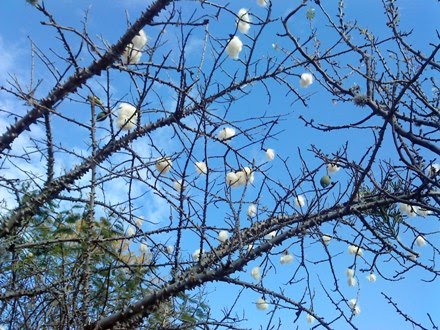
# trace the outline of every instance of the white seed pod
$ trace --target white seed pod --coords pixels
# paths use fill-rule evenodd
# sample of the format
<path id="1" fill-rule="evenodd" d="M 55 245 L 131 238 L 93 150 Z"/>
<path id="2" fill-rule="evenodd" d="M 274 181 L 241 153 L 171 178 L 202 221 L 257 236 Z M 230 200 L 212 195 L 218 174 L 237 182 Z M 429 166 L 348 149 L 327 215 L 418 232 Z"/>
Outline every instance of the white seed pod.
<path id="1" fill-rule="evenodd" d="M 267 310 L 269 306 L 267 302 L 262 298 L 259 298 L 256 303 L 256 305 L 257 309 L 262 310 Z"/>
<path id="2" fill-rule="evenodd" d="M 226 47 L 226 52 L 230 58 L 235 59 L 233 60 L 238 60 L 240 52 L 241 52 L 243 48 L 243 44 L 241 40 L 240 40 L 238 36 L 234 36 L 228 43 Z"/>
<path id="3" fill-rule="evenodd" d="M 331 240 L 332 240 L 332 237 L 327 235 L 322 235 L 321 238 L 325 245 L 329 245 Z"/>
<path id="4" fill-rule="evenodd" d="M 206 163 L 202 161 L 200 161 L 195 163 L 195 168 L 198 174 L 207 174 L 207 170 L 208 171 Z"/>
<path id="5" fill-rule="evenodd" d="M 287 264 L 289 264 L 293 262 L 294 258 L 291 254 L 287 253 L 283 254 L 280 258 L 280 262 L 282 265 Z"/>
<path id="6" fill-rule="evenodd" d="M 133 46 L 133 44 L 129 43 L 131 44 L 128 44 L 124 51 L 122 55 L 124 64 L 138 64 L 140 61 L 142 54 L 142 52 L 138 49 Z"/>
<path id="7" fill-rule="evenodd" d="M 361 310 L 359 306 L 357 305 L 353 308 L 352 313 L 353 311 L 353 315 L 357 316 L 358 315 L 361 313 Z"/>
<path id="8" fill-rule="evenodd" d="M 354 277 L 355 271 L 353 269 L 349 268 L 347 268 L 346 271 L 346 275 L 348 278 L 353 277 Z"/>
<path id="9" fill-rule="evenodd" d="M 400 203 L 399 205 L 399 209 L 401 213 L 406 215 L 410 217 L 414 217 L 417 216 L 417 215 L 419 208 L 416 206 L 403 203 Z"/>
<path id="10" fill-rule="evenodd" d="M 376 282 L 377 278 L 375 274 L 374 273 L 370 273 L 367 277 L 367 280 L 370 282 Z"/>
<path id="11" fill-rule="evenodd" d="M 255 266 L 251 271 L 251 276 L 252 276 L 254 280 L 259 281 L 260 281 L 261 277 L 260 271 L 260 267 L 259 266 Z"/>
<path id="12" fill-rule="evenodd" d="M 127 236 L 131 236 L 135 235 L 136 231 L 134 227 L 130 226 L 129 226 L 126 233 L 127 233 Z"/>
<path id="13" fill-rule="evenodd" d="M 137 217 L 135 221 L 136 226 L 139 228 L 141 228 L 143 224 L 143 220 L 144 221 L 142 217 Z"/>
<path id="14" fill-rule="evenodd" d="M 418 213 L 419 216 L 425 217 L 431 214 L 432 212 L 432 211 L 427 209 L 419 208 L 417 213 Z"/>
<path id="15" fill-rule="evenodd" d="M 270 0 L 257 0 L 257 4 L 261 7 L 266 7 L 268 4 Z"/>
<path id="16" fill-rule="evenodd" d="M 241 172 L 243 173 L 244 181 L 245 184 L 252 184 L 254 181 L 254 173 L 251 168 L 245 166 Z"/>
<path id="17" fill-rule="evenodd" d="M 307 323 L 311 324 L 314 323 L 315 319 L 315 317 L 313 315 L 309 314 L 308 313 L 306 317 Z"/>
<path id="18" fill-rule="evenodd" d="M 149 252 L 149 248 L 148 244 L 144 243 L 141 243 L 139 248 L 140 250 L 143 254 L 147 254 Z"/>
<path id="19" fill-rule="evenodd" d="M 251 25 L 248 23 L 251 23 L 251 17 L 250 17 L 248 9 L 243 8 L 241 9 L 240 9 L 237 15 L 239 18 L 237 21 L 237 26 L 239 31 L 244 34 L 247 34 L 250 29 Z"/>
<path id="20" fill-rule="evenodd" d="M 312 74 L 310 73 L 303 73 L 301 76 L 300 81 L 300 85 L 302 88 L 306 88 L 308 87 L 312 84 L 314 79 Z"/>
<path id="21" fill-rule="evenodd" d="M 417 235 L 416 242 L 417 246 L 422 247 L 426 245 L 426 241 L 424 237 L 420 235 L 418 237 Z"/>
<path id="22" fill-rule="evenodd" d="M 135 49 L 142 50 L 142 48 L 146 45 L 148 41 L 148 37 L 147 36 L 143 30 L 140 30 L 136 36 L 131 40 L 131 42 Z"/>
<path id="23" fill-rule="evenodd" d="M 168 254 L 172 254 L 174 251 L 174 246 L 172 245 L 168 245 L 166 248 L 166 250 Z"/>
<path id="24" fill-rule="evenodd" d="M 238 29 L 241 33 L 246 34 L 249 32 L 251 25 L 248 23 L 240 21 L 237 25 Z"/>
<path id="25" fill-rule="evenodd" d="M 269 233 L 264 236 L 264 239 L 269 240 L 274 239 L 272 238 L 276 237 L 277 233 L 276 231 L 273 231 Z"/>
<path id="26" fill-rule="evenodd" d="M 432 178 L 440 174 L 440 164 L 435 163 L 433 164 L 432 164 L 427 168 L 426 175 L 431 178 Z"/>
<path id="27" fill-rule="evenodd" d="M 302 208 L 306 204 L 306 200 L 304 196 L 302 195 L 298 195 L 296 199 L 295 197 L 295 205 Z"/>
<path id="28" fill-rule="evenodd" d="M 174 185 L 174 189 L 178 192 L 181 192 L 183 189 L 182 190 L 183 186 L 182 188 L 183 180 L 181 179 L 177 180 L 175 180 L 173 184 Z"/>
<path id="29" fill-rule="evenodd" d="M 354 287 L 355 286 L 357 282 L 355 278 L 353 277 L 348 277 L 347 280 L 347 282 L 350 287 Z"/>
<path id="30" fill-rule="evenodd" d="M 220 242 L 224 242 L 229 238 L 229 234 L 228 231 L 224 230 L 221 230 L 218 235 L 218 239 Z"/>
<path id="31" fill-rule="evenodd" d="M 226 127 L 219 131 L 218 135 L 218 139 L 221 141 L 225 141 L 229 140 L 233 137 L 234 137 L 236 133 L 234 129 L 230 127 Z"/>
<path id="32" fill-rule="evenodd" d="M 363 252 L 362 248 L 359 247 L 355 245 L 350 245 L 348 248 L 348 253 L 352 255 L 358 254 L 357 255 L 362 257 L 363 256 Z"/>
<path id="33" fill-rule="evenodd" d="M 120 103 L 119 105 L 118 112 L 117 125 L 120 129 L 125 130 L 129 130 L 135 127 L 136 126 L 137 118 L 137 109 L 133 105 L 126 103 Z"/>
<path id="34" fill-rule="evenodd" d="M 248 206 L 247 215 L 252 218 L 256 216 L 257 214 L 257 206 L 255 204 L 251 204 Z"/>
<path id="35" fill-rule="evenodd" d="M 204 252 L 202 249 L 202 251 L 199 249 L 197 249 L 193 252 L 192 257 L 194 261 L 199 261 L 199 260 L 201 256 L 201 254 L 202 256 Z"/>
<path id="36" fill-rule="evenodd" d="M 228 186 L 235 187 L 240 187 L 239 178 L 235 172 L 228 172 L 226 176 L 226 182 Z"/>
<path id="37" fill-rule="evenodd" d="M 165 174 L 169 172 L 171 170 L 172 166 L 172 162 L 171 158 L 167 157 L 161 157 L 156 160 L 155 165 L 156 168 L 160 175 L 161 174 Z"/>
<path id="38" fill-rule="evenodd" d="M 275 157 L 276 153 L 275 155 L 275 150 L 270 148 L 268 148 L 265 153 L 266 155 L 266 157 L 268 161 L 272 161 Z"/>
<path id="39" fill-rule="evenodd" d="M 332 174 L 337 172 L 341 169 L 340 168 L 337 164 L 329 163 L 331 164 L 327 164 L 327 170 L 329 174 Z"/>

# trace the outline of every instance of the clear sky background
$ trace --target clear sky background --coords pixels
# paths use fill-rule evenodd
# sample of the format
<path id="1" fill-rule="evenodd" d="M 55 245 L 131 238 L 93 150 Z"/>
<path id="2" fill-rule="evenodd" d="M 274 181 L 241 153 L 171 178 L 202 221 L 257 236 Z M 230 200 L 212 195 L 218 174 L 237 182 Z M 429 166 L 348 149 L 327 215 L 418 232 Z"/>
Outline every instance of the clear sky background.
<path id="1" fill-rule="evenodd" d="M 305 92 L 313 94 L 307 109 L 299 103 L 291 104 L 285 95 L 275 95 L 269 105 L 262 88 L 256 86 L 251 98 L 241 99 L 233 105 L 233 112 L 229 117 L 236 121 L 247 118 L 251 112 L 254 117 L 263 112 L 290 113 L 277 129 L 280 133 L 269 147 L 274 148 L 294 168 L 300 166 L 298 147 L 302 149 L 312 167 L 320 162 L 305 151 L 313 144 L 318 146 L 328 153 L 332 153 L 343 146 L 348 138 L 349 154 L 355 161 L 373 141 L 372 136 L 358 131 L 347 131 L 347 135 L 337 132 L 324 134 L 305 127 L 298 117 L 302 115 L 323 123 L 336 125 L 361 118 L 366 110 L 332 102 L 331 96 L 323 92 L 319 84 L 314 84 Z M 410 325 L 395 314 L 392 306 L 386 303 L 380 293 L 385 292 L 396 299 L 400 307 L 416 319 L 427 325 L 427 311 L 440 324 L 439 300 L 440 292 L 439 282 L 426 282 L 421 280 L 431 280 L 431 275 L 416 270 L 404 276 L 403 280 L 396 282 L 386 281 L 379 277 L 376 283 L 367 282 L 365 273 L 359 273 L 360 304 L 363 312 L 353 320 L 360 330 L 411 329 Z M 24 81 L 29 77 L 30 61 L 30 39 L 47 52 L 52 47 L 59 47 L 53 30 L 39 24 L 44 18 L 24 0 L 1 0 L 0 5 L 0 83 L 8 79 L 7 74 L 14 74 Z M 45 5 L 61 24 L 81 29 L 85 9 L 89 9 L 88 28 L 89 33 L 96 41 L 100 38 L 112 44 L 126 31 L 127 19 L 134 22 L 148 1 L 140 0 L 48 0 Z M 402 26 L 413 31 L 410 42 L 423 51 L 428 51 L 427 42 L 437 43 L 434 30 L 439 28 L 440 7 L 435 0 L 405 0 L 399 2 Z M 381 37 L 390 33 L 384 29 L 383 10 L 377 0 L 346 0 L 347 16 L 357 19 L 360 24 Z M 242 326 L 256 328 L 267 321 L 264 312 L 255 310 L 254 302 L 260 297 L 256 293 L 247 292 L 240 298 L 236 311 L 246 310 L 248 321 Z M 218 311 L 229 304 L 240 289 L 219 283 L 207 285 L 209 304 Z M 317 288 L 314 310 L 328 316 L 328 309 L 335 308 L 324 298 L 318 298 L 323 292 L 319 287 L 318 279 L 327 284 L 328 266 L 317 265 L 308 269 Z M 277 267 L 265 281 L 266 285 L 274 290 L 289 280 L 298 265 L 298 259 L 293 264 Z M 332 242 L 329 248 L 341 253 L 336 256 L 334 261 L 341 279 L 345 277 L 345 269 L 352 263 L 352 257 L 347 254 L 345 244 Z M 55 135 L 68 146 L 87 152 L 86 144 L 71 138 L 77 134 L 66 127 L 57 127 Z M 283 45 L 283 41 L 273 37 L 276 31 L 269 29 L 263 37 L 261 45 L 258 49 L 262 56 L 274 55 L 273 42 Z M 163 202 L 151 195 L 152 201 L 150 208 L 145 210 L 147 218 L 160 220 L 169 210 Z M 130 81 L 122 79 L 112 83 L 113 98 L 134 101 L 126 88 Z M 311 260 L 318 261 L 323 253 L 323 245 L 316 243 L 316 239 L 306 239 L 306 256 Z M 212 31 L 227 38 L 234 28 L 234 19 L 231 15 L 226 21 L 212 23 Z M 262 16 L 264 9 L 257 6 L 255 0 L 230 1 L 230 9 L 235 12 L 244 6 Z M 171 131 L 164 130 L 157 138 L 169 154 L 180 146 L 170 141 Z M 281 15 L 298 2 L 274 0 L 274 15 Z M 9 99 L 0 99 L 0 108 L 14 107 L 19 115 L 27 110 L 26 106 Z M 260 163 L 264 162 L 264 155 L 259 146 L 254 146 L 246 152 Z M 303 292 L 294 285 L 282 287 L 290 298 L 299 299 Z M 308 31 L 308 21 L 304 19 L 292 28 L 300 35 L 305 36 Z M 273 175 L 282 177 L 283 170 L 279 159 L 268 165 Z M 282 329 L 293 329 L 292 322 L 295 316 L 282 311 L 283 322 Z M 258 259 L 247 266 L 240 276 L 243 280 L 252 280 L 249 274 L 252 267 L 259 264 Z M 59 173 L 71 167 L 74 158 L 66 157 L 58 167 Z M 43 81 L 39 97 L 44 96 L 51 87 L 51 78 Z M 415 222 L 425 221 L 428 228 L 440 230 L 434 220 L 415 218 Z M 389 148 L 382 148 L 382 157 L 395 158 L 395 154 L 389 142 Z M 357 288 L 342 288 L 348 298 L 357 296 Z M 200 44 L 199 36 L 195 33 L 191 50 L 196 53 Z M 78 106 L 73 102 L 65 106 L 63 110 L 72 115 Z M 391 276 L 393 272 L 393 264 L 383 264 L 384 275 Z M 309 329 L 302 314 L 297 324 L 299 329 Z M 312 23 L 322 31 L 324 27 L 318 14 Z M 175 35 L 170 33 L 168 48 L 176 46 Z M 45 79 L 47 74 L 40 70 L 41 66 L 37 64 L 37 77 Z M 188 257 L 198 245 L 188 243 L 187 251 Z M 7 120 L 0 115 L 0 131 L 4 129 Z M 171 107 L 175 101 L 172 97 L 164 102 Z M 343 184 L 345 179 L 342 171 L 337 178 Z M 146 28 L 147 34 L 152 35 L 158 30 Z M 323 34 L 323 44 L 333 36 Z M 221 219 L 222 211 L 211 210 Z M 279 255 L 274 255 L 273 262 L 278 265 Z M 90 64 L 90 59 L 84 59 L 82 66 Z M 298 244 L 289 249 L 294 254 Z M 284 247 L 278 247 L 274 253 L 283 251 Z M 31 134 L 43 134 L 36 129 Z M 341 325 L 336 329 L 349 329 Z M 337 2 L 333 0 L 335 9 Z M 120 193 L 117 189 L 114 194 Z"/>

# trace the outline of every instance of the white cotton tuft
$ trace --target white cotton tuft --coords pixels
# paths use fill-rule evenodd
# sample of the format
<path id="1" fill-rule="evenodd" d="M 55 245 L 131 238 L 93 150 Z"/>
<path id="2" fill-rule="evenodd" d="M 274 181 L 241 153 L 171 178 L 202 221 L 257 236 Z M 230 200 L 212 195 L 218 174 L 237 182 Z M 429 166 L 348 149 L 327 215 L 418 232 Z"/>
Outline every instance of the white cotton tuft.
<path id="1" fill-rule="evenodd" d="M 348 301 L 348 303 L 351 309 L 353 314 L 356 315 L 360 314 L 361 310 L 358 304 L 357 299 L 353 298 Z"/>
<path id="2" fill-rule="evenodd" d="M 409 253 L 408 256 L 410 260 L 415 261 L 417 260 L 418 256 L 418 255 L 413 253 Z"/>
<path id="3" fill-rule="evenodd" d="M 403 203 L 400 203 L 399 205 L 399 209 L 401 213 L 406 215 L 410 217 L 416 217 L 419 209 L 417 206 L 415 206 Z"/>
<path id="4" fill-rule="evenodd" d="M 172 245 L 168 245 L 166 248 L 166 250 L 168 254 L 172 254 L 174 251 L 174 246 Z"/>
<path id="5" fill-rule="evenodd" d="M 267 149 L 265 153 L 266 155 L 266 157 L 268 161 L 272 161 L 275 157 L 276 153 L 275 155 L 275 150 L 270 148 L 268 149 Z"/>
<path id="6" fill-rule="evenodd" d="M 141 30 L 132 40 L 126 47 L 122 55 L 124 60 L 124 63 L 129 64 L 135 64 L 139 63 L 142 54 L 142 50 L 148 41 L 148 38 L 143 30 Z"/>
<path id="7" fill-rule="evenodd" d="M 416 242 L 417 246 L 422 247 L 426 245 L 426 241 L 424 237 L 420 235 L 418 237 L 417 235 Z"/>
<path id="8" fill-rule="evenodd" d="M 201 256 L 204 252 L 202 249 L 202 251 L 199 249 L 197 249 L 193 252 L 192 257 L 194 261 L 199 261 L 199 260 Z"/>
<path id="9" fill-rule="evenodd" d="M 264 236 L 264 239 L 269 240 L 274 239 L 272 238 L 276 237 L 277 233 L 277 231 L 273 231 L 269 233 Z"/>
<path id="10" fill-rule="evenodd" d="M 269 306 L 267 302 L 262 298 L 259 298 L 257 301 L 256 305 L 257 309 L 262 310 L 267 310 Z"/>
<path id="11" fill-rule="evenodd" d="M 432 212 L 432 211 L 427 209 L 419 208 L 417 214 L 420 216 L 425 217 L 431 214 Z"/>
<path id="12" fill-rule="evenodd" d="M 353 310 L 353 314 L 356 316 L 360 314 L 361 310 L 359 306 L 357 305 L 356 305 Z"/>
<path id="13" fill-rule="evenodd" d="M 156 160 L 155 165 L 156 168 L 160 175 L 161 174 L 165 174 L 169 172 L 171 170 L 172 166 L 172 162 L 171 158 L 167 157 L 161 157 Z"/>
<path id="14" fill-rule="evenodd" d="M 290 254 L 288 253 L 283 254 L 280 258 L 280 262 L 282 265 L 287 264 L 289 264 L 293 262 L 294 257 Z"/>
<path id="15" fill-rule="evenodd" d="M 331 164 L 327 164 L 327 170 L 329 174 L 332 174 L 337 172 L 341 169 L 340 168 L 337 164 L 335 164 L 329 163 Z"/>
<path id="16" fill-rule="evenodd" d="M 241 170 L 236 172 L 231 172 L 227 173 L 226 178 L 226 182 L 229 186 L 234 187 L 239 187 L 248 184 L 252 184 L 254 181 L 254 173 L 249 167 L 245 167 Z"/>
<path id="17" fill-rule="evenodd" d="M 135 48 L 139 49 L 140 50 L 146 45 L 148 41 L 148 37 L 147 36 L 143 30 L 140 30 L 137 35 L 133 38 L 131 42 Z"/>
<path id="18" fill-rule="evenodd" d="M 296 199 L 295 200 L 295 205 L 302 208 L 306 203 L 306 200 L 304 196 L 302 195 L 298 195 Z"/>
<path id="19" fill-rule="evenodd" d="M 136 231 L 134 227 L 130 226 L 129 228 L 128 226 L 127 232 L 127 236 L 131 236 L 135 235 Z"/>
<path id="20" fill-rule="evenodd" d="M 257 206 L 255 204 L 251 204 L 248 206 L 247 215 L 252 218 L 256 216 L 257 212 Z"/>
<path id="21" fill-rule="evenodd" d="M 313 315 L 309 314 L 307 314 L 306 319 L 309 324 L 311 324 L 315 321 L 315 317 Z"/>
<path id="22" fill-rule="evenodd" d="M 225 141 L 229 140 L 233 137 L 235 136 L 235 129 L 234 129 L 230 127 L 224 127 L 218 134 L 218 139 L 221 141 Z"/>
<path id="23" fill-rule="evenodd" d="M 139 63 L 142 55 L 142 52 L 138 49 L 136 49 L 131 43 L 129 44 L 128 44 L 124 51 L 122 55 L 123 57 L 123 62 L 126 64 L 135 64 Z"/>
<path id="24" fill-rule="evenodd" d="M 238 29 L 241 33 L 246 34 L 249 32 L 251 25 L 248 23 L 240 21 L 239 23 L 238 21 Z"/>
<path id="25" fill-rule="evenodd" d="M 241 9 L 240 9 L 237 15 L 239 18 L 237 21 L 238 29 L 241 33 L 246 34 L 247 34 L 250 29 L 251 25 L 249 23 L 251 22 L 251 18 L 249 15 L 249 13 L 248 9 L 243 8 Z"/>
<path id="26" fill-rule="evenodd" d="M 440 164 L 434 163 L 429 166 L 426 173 L 428 177 L 432 178 L 440 174 Z"/>
<path id="27" fill-rule="evenodd" d="M 321 238 L 325 245 L 329 245 L 329 244 L 332 239 L 332 237 L 327 235 L 322 235 Z"/>
<path id="28" fill-rule="evenodd" d="M 251 168 L 247 167 L 244 167 L 242 170 L 237 172 L 238 177 L 241 185 L 248 184 L 252 184 L 254 181 L 254 173 Z"/>
<path id="29" fill-rule="evenodd" d="M 183 180 L 181 179 L 177 180 L 175 180 L 173 184 L 174 185 L 174 189 L 178 192 L 181 192 L 183 189 L 182 190 L 183 186 L 182 188 Z"/>
<path id="30" fill-rule="evenodd" d="M 228 42 L 228 43 L 226 47 L 226 52 L 230 58 L 237 60 L 239 58 L 239 54 L 242 50 L 243 48 L 243 44 L 239 37 L 235 36 Z"/>
<path id="31" fill-rule="evenodd" d="M 229 238 L 229 234 L 228 231 L 224 230 L 220 231 L 218 235 L 218 239 L 220 242 L 224 242 Z"/>
<path id="32" fill-rule="evenodd" d="M 226 182 L 228 186 L 234 187 L 238 187 L 240 186 L 239 182 L 239 178 L 238 178 L 236 173 L 234 172 L 228 172 L 226 176 Z"/>
<path id="33" fill-rule="evenodd" d="M 313 75 L 310 73 L 304 73 L 301 75 L 300 82 L 300 86 L 304 88 L 306 88 L 310 86 L 313 82 Z"/>
<path id="34" fill-rule="evenodd" d="M 141 243 L 139 248 L 142 253 L 145 254 L 149 252 L 149 246 L 145 243 Z"/>
<path id="35" fill-rule="evenodd" d="M 347 277 L 354 277 L 355 271 L 353 269 L 349 268 L 346 270 L 346 273 Z"/>
<path id="36" fill-rule="evenodd" d="M 120 129 L 125 130 L 129 130 L 135 127 L 136 126 L 137 118 L 137 109 L 133 105 L 126 103 L 120 103 L 117 121 L 117 125 Z"/>
<path id="37" fill-rule="evenodd" d="M 355 245 L 350 245 L 348 248 L 348 253 L 351 255 L 355 255 L 355 254 L 361 257 L 363 256 L 363 252 L 362 248 L 359 247 Z"/>
<path id="38" fill-rule="evenodd" d="M 143 217 L 138 217 L 137 219 L 136 217 L 135 223 L 138 228 L 141 228 L 143 224 Z"/>
<path id="39" fill-rule="evenodd" d="M 202 161 L 200 161 L 195 163 L 195 167 L 198 174 L 207 174 L 207 170 L 208 171 L 206 163 Z"/>
<path id="40" fill-rule="evenodd" d="M 376 282 L 377 278 L 375 274 L 374 273 L 370 273 L 367 277 L 367 280 L 370 282 Z"/>
<path id="41" fill-rule="evenodd" d="M 357 299 L 353 298 L 354 299 L 350 299 L 348 302 L 349 306 L 352 308 L 354 308 L 357 304 Z"/>
<path id="42" fill-rule="evenodd" d="M 355 278 L 353 277 L 348 277 L 347 280 L 347 282 L 350 287 L 354 287 L 355 286 L 357 282 Z"/>
<path id="43" fill-rule="evenodd" d="M 260 272 L 260 268 L 259 266 L 255 266 L 251 271 L 251 276 L 252 276 L 254 280 L 259 281 L 261 278 Z"/>
<path id="44" fill-rule="evenodd" d="M 266 7 L 268 5 L 269 1 L 270 0 L 257 0 L 257 4 L 261 7 Z"/>

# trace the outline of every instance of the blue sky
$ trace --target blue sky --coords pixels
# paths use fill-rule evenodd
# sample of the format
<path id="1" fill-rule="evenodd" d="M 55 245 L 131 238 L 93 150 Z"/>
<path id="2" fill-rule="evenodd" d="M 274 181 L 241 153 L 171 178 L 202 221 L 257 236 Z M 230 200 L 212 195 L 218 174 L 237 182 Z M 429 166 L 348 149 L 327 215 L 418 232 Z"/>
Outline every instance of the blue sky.
<path id="1" fill-rule="evenodd" d="M 300 169 L 299 147 L 310 166 L 320 165 L 320 161 L 307 152 L 311 145 L 316 145 L 329 154 L 336 152 L 348 140 L 349 155 L 356 162 L 373 140 L 371 134 L 361 131 L 347 131 L 347 135 L 337 132 L 324 134 L 305 127 L 298 117 L 312 118 L 322 123 L 336 125 L 362 118 L 368 110 L 333 102 L 331 96 L 324 92 L 317 83 L 303 92 L 311 95 L 307 108 L 298 102 L 291 104 L 285 95 L 275 95 L 269 105 L 263 86 L 253 86 L 252 96 L 236 101 L 227 117 L 236 122 L 247 119 L 251 111 L 253 117 L 263 113 L 289 113 L 276 130 L 279 134 L 266 146 L 254 145 L 246 149 L 247 156 L 261 163 L 265 160 L 261 147 L 273 147 L 280 157 L 289 158 L 288 163 L 294 172 Z M 426 273 L 414 271 L 401 281 L 391 282 L 379 278 L 376 283 L 368 283 L 365 278 L 366 273 L 359 273 L 361 314 L 353 320 L 360 329 L 410 329 L 409 325 L 396 316 L 391 306 L 385 303 L 379 292 L 383 291 L 396 298 L 401 308 L 428 325 L 425 309 L 430 307 L 431 316 L 436 317 L 434 306 L 438 300 L 440 289 L 438 282 L 431 283 L 418 280 L 420 278 L 428 280 Z M 0 7 L 0 84 L 6 80 L 5 72 L 14 74 L 25 81 L 29 75 L 30 61 L 30 37 L 42 50 L 60 46 L 55 40 L 55 32 L 43 26 L 38 23 L 45 19 L 23 0 L 2 0 Z M 128 20 L 134 21 L 148 1 L 134 0 L 98 0 L 58 1 L 46 1 L 46 6 L 55 16 L 60 24 L 81 28 L 85 9 L 89 8 L 88 30 L 91 37 L 102 45 L 101 38 L 109 43 L 115 42 L 124 31 Z M 402 27 L 415 30 L 409 41 L 424 52 L 429 39 L 435 42 L 435 33 L 440 15 L 440 7 L 434 0 L 418 1 L 405 0 L 400 2 Z M 356 18 L 360 25 L 381 36 L 386 35 L 381 19 L 383 10 L 377 1 L 366 1 L 346 0 L 347 17 Z M 246 292 L 240 299 L 237 310 L 246 310 L 248 321 L 245 325 L 255 329 L 267 320 L 262 311 L 256 311 L 253 303 L 260 296 L 252 292 Z M 216 283 L 207 286 L 207 292 L 215 292 L 207 297 L 219 311 L 239 289 L 227 285 Z M 114 101 L 122 99 L 132 102 L 137 101 L 130 82 L 125 76 L 115 74 L 111 88 Z M 71 138 L 85 133 L 80 130 L 67 130 L 63 121 L 59 121 L 60 127 L 56 129 L 56 137 L 67 146 L 87 154 L 87 143 Z M 271 44 L 276 43 L 283 47 L 290 47 L 281 39 L 272 35 L 280 30 L 274 25 L 263 34 L 262 42 L 256 51 L 263 56 L 277 56 Z M 330 246 L 335 255 L 335 263 L 343 285 L 344 271 L 353 261 L 346 251 L 346 244 L 333 242 Z M 268 286 L 275 290 L 289 279 L 298 265 L 298 259 L 293 264 L 275 268 L 278 273 L 268 276 Z M 152 206 L 145 212 L 147 219 L 154 220 L 166 215 L 169 209 L 162 200 L 151 194 Z M 316 296 L 325 295 L 319 287 L 319 279 L 328 284 L 328 267 L 310 265 L 311 281 L 316 287 Z M 217 36 L 224 35 L 225 40 L 234 28 L 234 19 L 231 15 L 224 20 L 211 23 L 211 29 Z M 178 151 L 179 144 L 171 140 L 172 130 L 165 130 L 155 135 L 162 149 L 169 153 Z M 314 240 L 306 239 L 306 258 L 316 262 L 322 257 L 323 247 Z M 230 8 L 235 13 L 242 7 L 249 8 L 259 15 L 263 15 L 264 9 L 257 6 L 254 0 L 231 2 Z M 44 78 L 39 96 L 44 96 L 51 87 L 52 80 L 37 62 L 37 78 Z M 80 120 L 87 120 L 87 114 L 77 114 L 77 103 L 69 102 L 62 107 L 66 114 Z M 273 177 L 283 181 L 282 162 L 278 159 L 272 163 L 266 165 Z M 274 0 L 274 16 L 287 12 L 290 4 L 299 3 Z M 58 167 L 58 174 L 71 167 L 79 158 L 65 155 Z M 316 312 L 324 311 L 324 315 L 329 315 L 329 302 L 324 298 L 316 298 L 314 307 Z M 290 28 L 299 35 L 305 37 L 310 23 L 304 19 Z M 27 107 L 4 98 L 0 103 L 1 107 L 15 107 L 17 113 L 23 113 Z M 292 299 L 299 299 L 304 291 L 297 290 L 297 285 L 289 285 L 283 288 Z M 380 155 L 385 158 L 395 159 L 396 155 L 389 140 Z M 283 312 L 283 329 L 291 329 L 294 316 Z M 188 51 L 188 57 L 197 56 L 200 35 L 195 34 L 192 41 L 194 54 Z M 259 261 L 249 264 L 240 275 L 242 279 L 252 281 L 249 272 Z M 343 291 L 348 298 L 357 296 L 356 288 L 344 286 Z M 221 219 L 228 213 L 210 206 L 213 217 Z M 439 229 L 433 220 L 417 218 L 414 222 L 425 222 L 430 229 Z M 174 34 L 170 33 L 165 49 L 171 49 L 177 45 Z M 311 23 L 321 31 L 326 29 L 318 15 Z M 299 330 L 308 328 L 303 314 L 298 323 Z M 382 263 L 384 274 L 392 274 L 392 265 Z M 323 45 L 331 42 L 333 35 L 324 33 L 322 40 Z M 342 183 L 347 179 L 341 171 L 334 177 Z M 190 255 L 197 245 L 188 243 L 186 252 Z M 300 245 L 293 239 L 294 244 L 289 250 L 295 254 Z M 164 102 L 171 108 L 175 102 L 172 95 Z M 156 26 L 146 32 L 153 37 L 159 30 Z M 123 187 L 115 187 L 114 196 L 123 193 Z M 257 193 L 250 191 L 247 200 L 251 202 Z M 222 154 L 224 146 L 216 146 L 215 153 Z M 230 62 L 230 70 L 238 69 L 238 63 Z M 90 62 L 90 58 L 83 58 L 81 64 L 85 66 Z M 271 260 L 278 265 L 279 255 L 274 255 Z M 238 198 L 241 191 L 233 191 L 234 198 Z M 36 127 L 32 134 L 42 136 Z M 157 151 L 150 150 L 153 156 L 157 157 Z M 164 90 L 159 93 L 163 97 L 168 92 Z M 274 252 L 282 252 L 284 248 L 279 247 Z M 142 147 L 141 143 L 136 142 L 135 147 Z M 225 110 L 218 105 L 219 113 Z M 268 195 L 267 205 L 272 205 Z M 195 237 L 187 236 L 189 242 Z M 346 329 L 341 324 L 337 329 Z"/>

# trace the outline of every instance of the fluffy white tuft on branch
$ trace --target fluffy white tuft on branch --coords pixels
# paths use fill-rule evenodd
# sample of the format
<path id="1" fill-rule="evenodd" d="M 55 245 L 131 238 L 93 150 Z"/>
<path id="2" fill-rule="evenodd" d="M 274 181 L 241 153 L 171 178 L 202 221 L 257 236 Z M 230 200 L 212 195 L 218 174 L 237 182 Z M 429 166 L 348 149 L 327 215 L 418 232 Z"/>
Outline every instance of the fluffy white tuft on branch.
<path id="1" fill-rule="evenodd" d="M 257 309 L 262 310 L 267 310 L 269 306 L 267 302 L 262 298 L 259 298 L 257 301 L 256 305 Z"/>
<path id="2" fill-rule="evenodd" d="M 226 52 L 230 58 L 237 60 L 239 57 L 239 55 L 243 48 L 243 44 L 239 37 L 235 36 L 228 42 L 228 43 L 226 47 Z"/>
<path id="3" fill-rule="evenodd" d="M 157 170 L 158 172 L 159 170 L 159 174 L 165 174 L 169 172 L 171 170 L 172 166 L 172 160 L 168 157 L 161 157 L 156 160 L 155 166 Z"/>
<path id="4" fill-rule="evenodd" d="M 120 103 L 119 108 L 117 122 L 118 127 L 123 130 L 129 130 L 135 127 L 136 126 L 137 118 L 137 109 L 133 105 L 126 103 Z"/>
<path id="5" fill-rule="evenodd" d="M 236 133 L 234 129 L 230 127 L 224 127 L 218 134 L 218 138 L 220 141 L 224 141 L 229 140 L 233 137 L 234 137 Z"/>
<path id="6" fill-rule="evenodd" d="M 266 157 L 268 161 L 272 161 L 275 157 L 276 154 L 274 149 L 268 148 L 265 153 L 266 155 Z"/>
<path id="7" fill-rule="evenodd" d="M 239 18 L 237 22 L 239 31 L 244 34 L 247 34 L 250 29 L 251 25 L 249 23 L 251 22 L 251 18 L 249 15 L 249 10 L 244 8 L 240 9 L 237 15 Z"/>
<path id="8" fill-rule="evenodd" d="M 257 212 L 257 206 L 255 204 L 251 204 L 248 206 L 247 215 L 252 218 L 256 216 Z"/>
<path id="9" fill-rule="evenodd" d="M 313 82 L 313 75 L 310 73 L 304 73 L 301 75 L 300 82 L 300 86 L 304 88 L 306 88 L 310 86 Z"/>
<path id="10" fill-rule="evenodd" d="M 206 163 L 202 161 L 200 161 L 195 163 L 195 167 L 198 174 L 207 174 L 207 170 L 208 171 Z"/>
<path id="11" fill-rule="evenodd" d="M 228 231 L 224 230 L 220 231 L 218 235 L 218 239 L 220 242 L 224 242 L 229 238 L 229 234 Z"/>
<path id="12" fill-rule="evenodd" d="M 261 7 L 266 7 L 268 4 L 270 0 L 257 0 L 257 4 Z"/>

